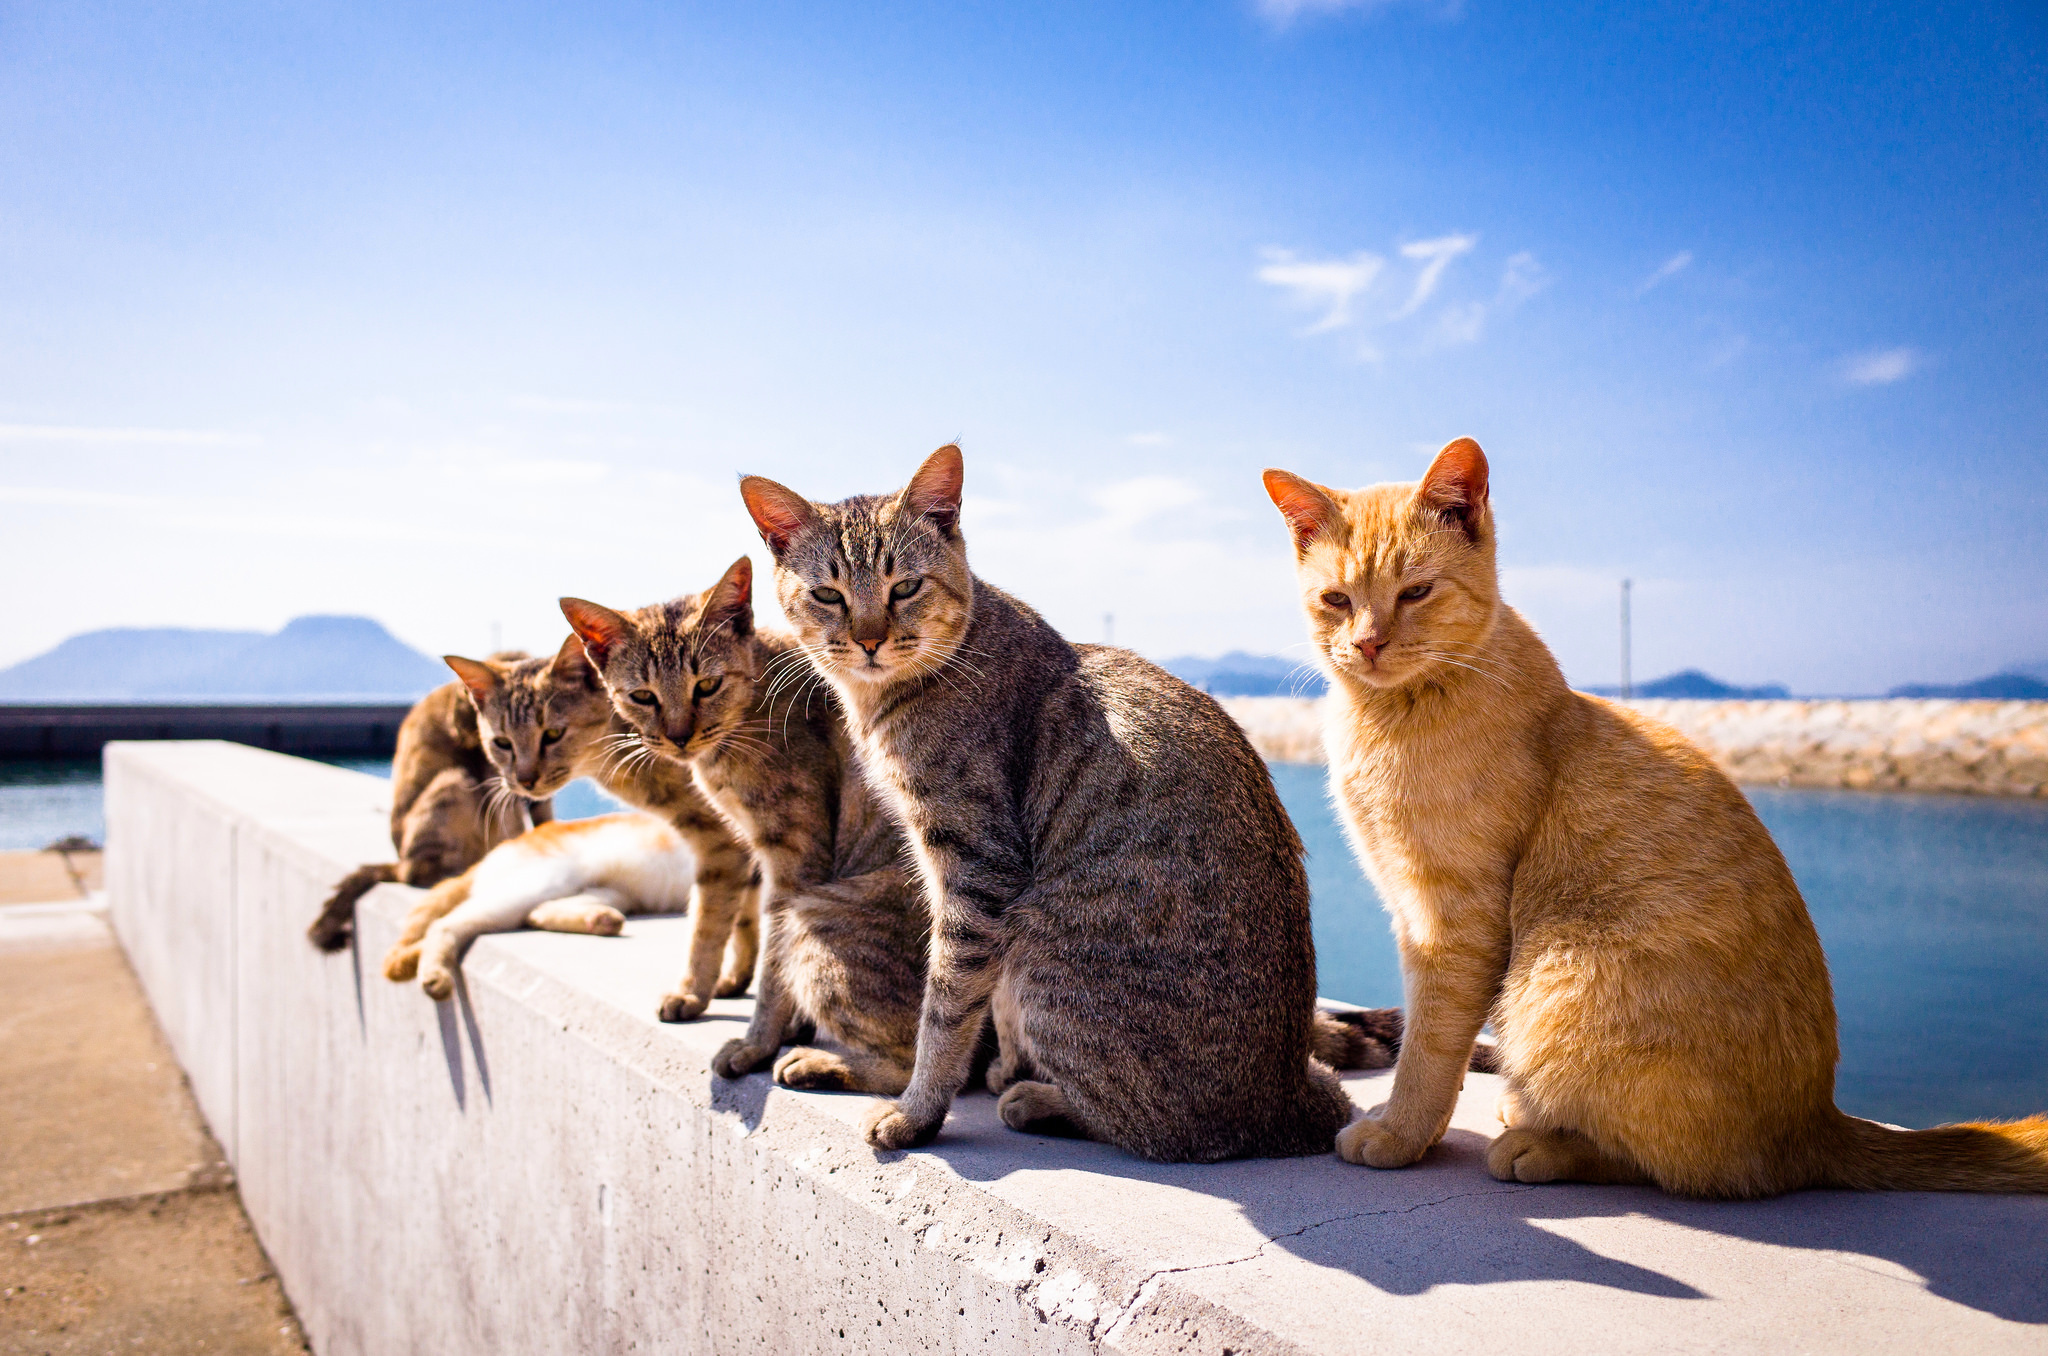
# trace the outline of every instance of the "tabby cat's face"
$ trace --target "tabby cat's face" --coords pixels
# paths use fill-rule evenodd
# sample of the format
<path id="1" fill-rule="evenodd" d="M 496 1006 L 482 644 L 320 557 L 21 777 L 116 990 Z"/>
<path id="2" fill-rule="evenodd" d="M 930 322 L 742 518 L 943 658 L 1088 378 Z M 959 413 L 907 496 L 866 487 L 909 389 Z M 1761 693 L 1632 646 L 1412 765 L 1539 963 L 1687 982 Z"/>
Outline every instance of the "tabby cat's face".
<path id="1" fill-rule="evenodd" d="M 899 681 L 938 670 L 956 654 L 972 620 L 972 579 L 958 522 L 963 468 L 958 449 L 948 444 L 930 456 L 905 489 L 892 496 L 861 496 L 833 504 L 813 503 L 771 480 L 750 475 L 742 480 L 742 495 L 775 559 L 775 589 L 787 618 L 814 666 L 849 692 L 879 691 Z"/>
<path id="2" fill-rule="evenodd" d="M 609 725 L 610 707 L 602 686 L 573 638 L 551 659 L 525 659 L 510 663 L 446 657 L 467 687 L 478 714 L 479 731 L 486 754 L 509 790 L 528 799 L 544 799 L 561 790 L 596 753 Z"/>
<path id="3" fill-rule="evenodd" d="M 1333 490 L 1281 471 L 1266 471 L 1266 486 L 1294 535 L 1302 603 L 1318 660 L 1331 673 L 1373 688 L 1390 689 L 1438 676 L 1475 671 L 1484 661 L 1478 654 L 1499 610 L 1494 539 L 1484 456 L 1476 443 L 1462 438 L 1441 451 L 1421 483 L 1379 485 L 1356 491 Z"/>
<path id="4" fill-rule="evenodd" d="M 564 599 L 561 604 L 609 692 L 614 709 L 634 729 L 643 748 L 672 760 L 689 761 L 747 733 L 746 727 L 760 673 L 759 641 L 753 626 L 751 563 L 743 556 L 711 590 L 621 614 L 579 599 Z"/>

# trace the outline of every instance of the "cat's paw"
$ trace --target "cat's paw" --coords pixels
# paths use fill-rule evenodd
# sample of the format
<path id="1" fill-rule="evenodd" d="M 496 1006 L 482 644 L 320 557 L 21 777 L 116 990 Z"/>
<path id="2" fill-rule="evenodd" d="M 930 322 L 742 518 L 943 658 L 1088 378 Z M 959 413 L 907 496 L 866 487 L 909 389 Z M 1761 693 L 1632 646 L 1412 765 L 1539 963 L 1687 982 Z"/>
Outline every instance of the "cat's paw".
<path id="1" fill-rule="evenodd" d="M 1534 1184 L 1573 1179 L 1577 1174 L 1577 1157 L 1556 1133 L 1509 1128 L 1494 1140 L 1488 1150 L 1487 1167 L 1492 1176 L 1501 1181 Z"/>
<path id="2" fill-rule="evenodd" d="M 383 975 L 392 982 L 406 982 L 412 980 L 417 974 L 420 957 L 420 948 L 417 944 L 411 945 L 400 944 L 393 947 L 383 960 Z"/>
<path id="3" fill-rule="evenodd" d="M 749 972 L 722 975 L 717 981 L 714 991 L 715 996 L 723 998 L 744 995 L 752 981 L 752 976 Z"/>
<path id="4" fill-rule="evenodd" d="M 663 1022 L 682 1022 L 694 1020 L 708 1008 L 708 1000 L 695 994 L 686 992 L 677 992 L 663 996 L 659 1011 L 659 1019 Z"/>
<path id="5" fill-rule="evenodd" d="M 1336 1144 L 1337 1154 L 1346 1161 L 1376 1168 L 1391 1169 L 1408 1166 L 1421 1159 L 1430 1147 L 1428 1142 L 1414 1142 L 1397 1135 L 1378 1118 L 1369 1114 L 1352 1122 L 1338 1133 Z"/>
<path id="6" fill-rule="evenodd" d="M 887 1150 L 907 1150 L 928 1144 L 936 1138 L 943 1121 L 943 1116 L 922 1127 L 899 1110 L 896 1102 L 880 1101 L 871 1106 L 863 1119 L 863 1136 L 872 1147 Z"/>
<path id="7" fill-rule="evenodd" d="M 443 967 L 433 966 L 425 969 L 420 977 L 421 986 L 428 996 L 436 1001 L 446 1001 L 454 995 L 455 981 L 453 972 Z"/>
<path id="8" fill-rule="evenodd" d="M 999 1097 L 1024 1074 L 1021 1066 L 1000 1060 L 989 1064 L 984 1076 L 985 1085 L 988 1092 Z"/>
<path id="9" fill-rule="evenodd" d="M 797 1089 L 847 1091 L 856 1089 L 852 1071 L 842 1057 L 829 1051 L 799 1047 L 788 1050 L 777 1059 L 773 1068 L 773 1079 L 781 1085 Z"/>
<path id="10" fill-rule="evenodd" d="M 744 1077 L 758 1069 L 772 1058 L 775 1052 L 771 1049 L 765 1050 L 748 1042 L 743 1036 L 727 1041 L 712 1059 L 712 1069 L 721 1078 L 735 1080 Z"/>

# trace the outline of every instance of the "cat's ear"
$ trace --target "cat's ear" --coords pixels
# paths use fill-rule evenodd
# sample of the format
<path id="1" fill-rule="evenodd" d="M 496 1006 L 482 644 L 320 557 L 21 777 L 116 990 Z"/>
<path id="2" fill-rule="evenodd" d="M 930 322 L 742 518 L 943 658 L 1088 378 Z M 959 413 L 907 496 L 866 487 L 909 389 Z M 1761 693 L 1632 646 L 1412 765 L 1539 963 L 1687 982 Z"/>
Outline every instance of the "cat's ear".
<path id="1" fill-rule="evenodd" d="M 1480 521 L 1488 502 L 1488 463 L 1478 443 L 1470 438 L 1460 438 L 1446 445 L 1436 456 L 1418 489 L 1418 501 L 1441 514 L 1460 528 L 1469 541 L 1478 541 Z"/>
<path id="2" fill-rule="evenodd" d="M 564 597 L 559 600 L 560 606 L 574 633 L 581 641 L 591 662 L 601 669 L 607 661 L 610 651 L 625 635 L 629 628 L 625 618 L 612 610 L 582 599 Z"/>
<path id="3" fill-rule="evenodd" d="M 500 675 L 486 663 L 456 655 L 443 655 L 444 661 L 468 689 L 474 702 L 480 705 L 496 693 L 501 683 Z"/>
<path id="4" fill-rule="evenodd" d="M 912 516 L 931 520 L 943 536 L 950 539 L 956 529 L 963 491 L 964 473 L 962 454 L 957 445 L 949 443 L 935 450 L 921 465 L 899 498 L 903 510 Z"/>
<path id="5" fill-rule="evenodd" d="M 1265 488 L 1289 525 L 1298 553 L 1304 552 L 1317 540 L 1337 530 L 1342 522 L 1341 510 L 1325 488 L 1291 473 L 1276 469 L 1268 469 L 1262 474 Z"/>
<path id="6" fill-rule="evenodd" d="M 559 648 L 550 666 L 550 673 L 556 682 L 571 688 L 582 687 L 594 690 L 601 688 L 602 680 L 590 660 L 581 637 L 572 632 Z"/>
<path id="7" fill-rule="evenodd" d="M 743 500 L 765 543 L 777 558 L 781 557 L 794 537 L 818 520 L 817 511 L 810 502 L 785 486 L 761 476 L 747 475 L 740 479 L 740 490 Z"/>
<path id="8" fill-rule="evenodd" d="M 734 636 L 745 637 L 753 631 L 752 595 L 753 583 L 752 563 L 749 557 L 743 556 L 734 562 L 706 596 L 700 624 L 708 630 L 728 623 Z"/>

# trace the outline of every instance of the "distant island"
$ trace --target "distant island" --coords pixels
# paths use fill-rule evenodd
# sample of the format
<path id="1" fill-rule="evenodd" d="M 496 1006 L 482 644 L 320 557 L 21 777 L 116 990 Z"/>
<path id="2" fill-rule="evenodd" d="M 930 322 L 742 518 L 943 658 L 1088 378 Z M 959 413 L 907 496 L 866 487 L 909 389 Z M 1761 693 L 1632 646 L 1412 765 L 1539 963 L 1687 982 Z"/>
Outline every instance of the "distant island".
<path id="1" fill-rule="evenodd" d="M 115 628 L 76 635 L 47 652 L 0 671 L 0 702 L 413 700 L 450 678 L 445 666 L 398 641 L 374 619 L 343 616 L 308 616 L 294 619 L 276 634 L 232 630 Z"/>
<path id="2" fill-rule="evenodd" d="M 1164 661 L 1161 667 L 1193 686 L 1216 696 L 1278 696 L 1319 697 L 1326 691 L 1327 683 L 1311 662 L 1232 651 L 1216 659 L 1185 656 Z"/>

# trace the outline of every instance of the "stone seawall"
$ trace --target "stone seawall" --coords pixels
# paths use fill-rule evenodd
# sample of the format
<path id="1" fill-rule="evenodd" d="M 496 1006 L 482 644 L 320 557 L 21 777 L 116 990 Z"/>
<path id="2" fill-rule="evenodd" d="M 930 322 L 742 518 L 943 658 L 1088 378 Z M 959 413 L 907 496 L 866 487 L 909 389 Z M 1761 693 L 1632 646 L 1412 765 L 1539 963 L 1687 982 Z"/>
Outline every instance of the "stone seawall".
<path id="1" fill-rule="evenodd" d="M 1643 713 L 1675 727 L 1709 751 L 1737 781 L 1801 787 L 1950 792 L 2048 797 L 2048 702 L 1924 700 L 1797 701 L 1716 701 L 1644 700 L 1632 704 Z M 1227 698 L 1222 701 L 1268 760 L 1322 764 L 1321 711 L 1317 700 L 1289 698 Z"/>

